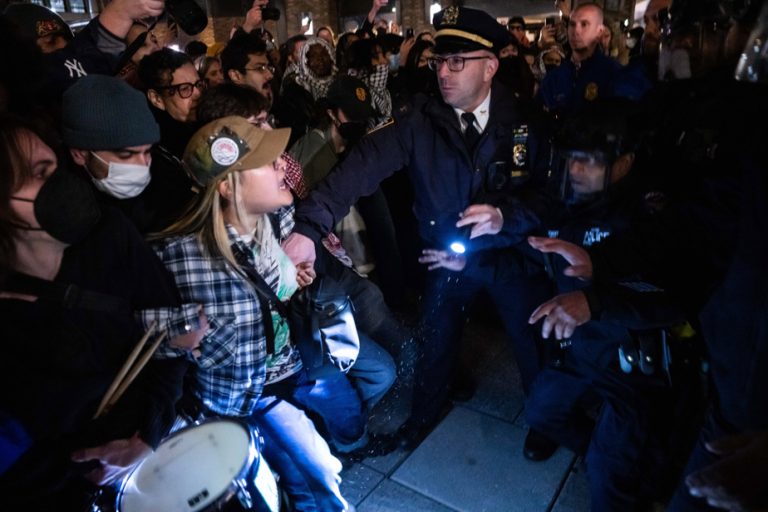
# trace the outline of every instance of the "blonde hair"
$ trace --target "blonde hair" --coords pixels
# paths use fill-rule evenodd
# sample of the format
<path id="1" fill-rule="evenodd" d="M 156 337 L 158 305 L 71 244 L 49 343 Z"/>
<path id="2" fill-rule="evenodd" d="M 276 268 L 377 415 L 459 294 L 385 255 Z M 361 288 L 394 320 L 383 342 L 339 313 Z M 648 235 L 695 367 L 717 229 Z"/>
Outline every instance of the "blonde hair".
<path id="1" fill-rule="evenodd" d="M 150 240 L 155 240 L 192 234 L 196 234 L 198 241 L 206 255 L 213 258 L 221 257 L 237 272 L 243 274 L 231 248 L 224 212 L 229 205 L 230 201 L 219 193 L 219 186 L 223 181 L 227 181 L 232 193 L 235 216 L 240 220 L 246 218 L 239 190 L 241 173 L 235 171 L 213 180 L 209 183 L 196 203 L 186 212 L 182 218 L 161 232 L 150 235 Z M 274 240 L 277 235 L 273 231 L 266 213 L 257 218 L 254 233 L 254 239 L 265 257 L 271 257 L 271 249 L 275 244 Z"/>

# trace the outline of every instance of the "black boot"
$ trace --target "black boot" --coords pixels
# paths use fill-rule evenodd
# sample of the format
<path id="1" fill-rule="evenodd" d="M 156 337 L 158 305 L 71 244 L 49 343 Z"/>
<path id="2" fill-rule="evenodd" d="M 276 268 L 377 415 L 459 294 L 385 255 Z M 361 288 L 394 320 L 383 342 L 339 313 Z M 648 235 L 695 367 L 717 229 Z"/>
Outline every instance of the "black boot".
<path id="1" fill-rule="evenodd" d="M 523 452 L 526 459 L 533 461 L 543 461 L 549 459 L 557 449 L 558 444 L 542 434 L 533 429 L 530 428 L 525 440 Z"/>

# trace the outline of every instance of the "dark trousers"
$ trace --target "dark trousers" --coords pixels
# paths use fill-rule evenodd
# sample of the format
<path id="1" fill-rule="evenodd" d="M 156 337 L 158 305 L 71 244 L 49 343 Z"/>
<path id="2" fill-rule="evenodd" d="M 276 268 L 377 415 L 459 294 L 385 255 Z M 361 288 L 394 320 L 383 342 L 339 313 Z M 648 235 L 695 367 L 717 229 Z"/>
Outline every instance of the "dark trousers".
<path id="1" fill-rule="evenodd" d="M 706 419 L 675 492 L 667 508 L 667 512 L 699 512 L 721 510 L 709 506 L 705 499 L 693 497 L 689 492 L 684 480 L 687 476 L 705 467 L 718 461 L 719 457 L 706 449 L 705 443 L 734 434 L 733 432 L 722 427 L 720 422 L 716 420 L 716 416 L 711 410 Z"/>
<path id="2" fill-rule="evenodd" d="M 585 364 L 574 363 L 573 358 L 567 358 L 562 368 L 545 368 L 536 379 L 526 403 L 526 420 L 530 426 L 578 454 L 585 454 L 592 511 L 631 511 L 636 509 L 640 497 L 649 497 L 657 488 L 658 467 L 662 466 L 662 449 L 657 426 L 664 418 L 665 403 L 663 386 L 640 375 L 626 375 L 617 368 L 600 368 Z M 588 419 L 584 408 L 585 403 L 592 403 L 597 396 L 602 402 L 596 421 Z"/>
<path id="3" fill-rule="evenodd" d="M 421 427 L 435 421 L 448 397 L 447 388 L 458 358 L 463 327 L 467 319 L 469 307 L 482 291 L 487 293 L 497 309 L 507 335 L 511 339 L 513 351 L 520 371 L 523 388 L 526 394 L 540 368 L 540 357 L 534 329 L 527 321 L 531 313 L 547 296 L 549 284 L 543 276 L 516 275 L 507 273 L 503 279 L 497 279 L 498 275 L 492 267 L 472 267 L 471 256 L 467 268 L 462 272 L 453 272 L 441 269 L 430 272 L 427 276 L 421 315 L 421 328 L 423 355 L 417 370 L 410 424 L 415 427 Z"/>

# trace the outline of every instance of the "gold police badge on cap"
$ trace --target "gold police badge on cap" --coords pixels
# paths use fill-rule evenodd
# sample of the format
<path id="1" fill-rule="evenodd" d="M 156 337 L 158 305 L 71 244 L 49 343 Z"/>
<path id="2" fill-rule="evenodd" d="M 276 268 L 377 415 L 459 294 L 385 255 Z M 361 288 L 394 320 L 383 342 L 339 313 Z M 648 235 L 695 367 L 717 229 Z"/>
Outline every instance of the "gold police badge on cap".
<path id="1" fill-rule="evenodd" d="M 459 12 L 459 6 L 450 6 L 444 10 L 443 17 L 441 21 L 441 25 L 456 25 L 458 20 Z"/>

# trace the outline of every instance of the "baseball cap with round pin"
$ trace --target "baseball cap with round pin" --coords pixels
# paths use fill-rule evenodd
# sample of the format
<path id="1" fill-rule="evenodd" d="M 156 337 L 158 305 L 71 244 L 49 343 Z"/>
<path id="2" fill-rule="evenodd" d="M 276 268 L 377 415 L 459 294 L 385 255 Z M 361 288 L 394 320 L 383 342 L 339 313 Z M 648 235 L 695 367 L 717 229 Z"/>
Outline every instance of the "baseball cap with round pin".
<path id="1" fill-rule="evenodd" d="M 270 164 L 278 158 L 287 145 L 291 129 L 262 130 L 252 125 L 244 118 L 237 116 L 229 116 L 206 124 L 193 135 L 185 150 L 183 160 L 191 176 L 200 186 L 204 187 L 216 182 L 231 172 L 254 169 Z"/>

